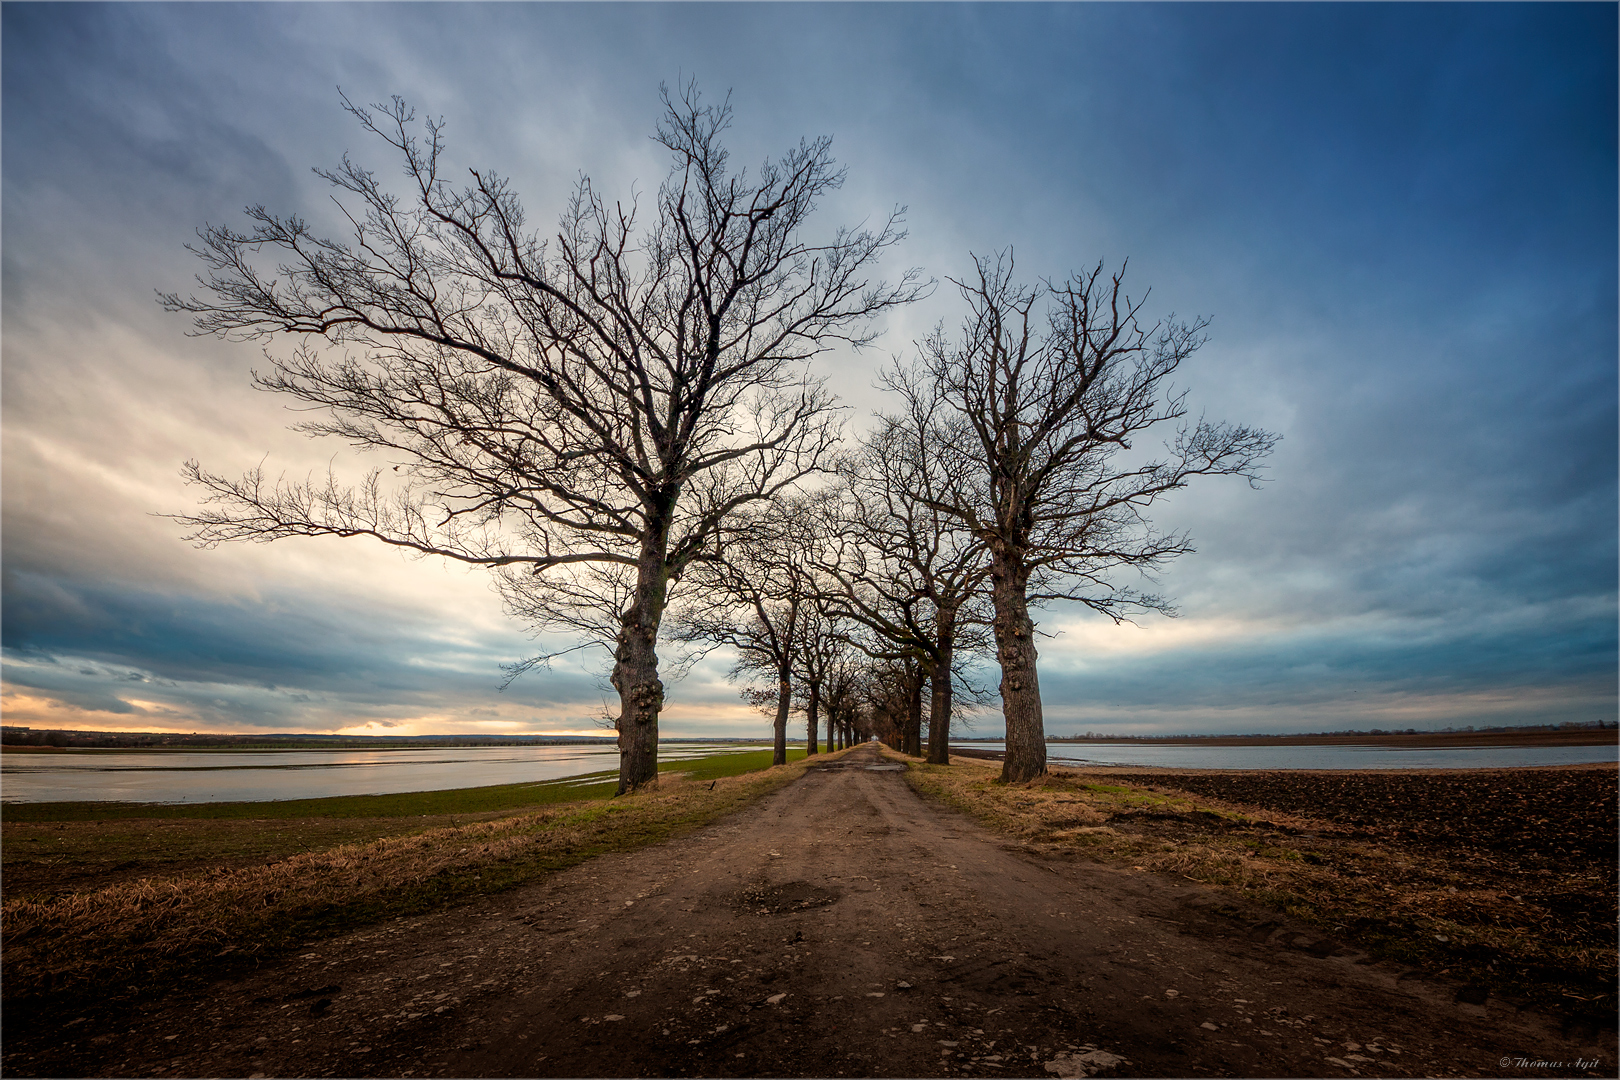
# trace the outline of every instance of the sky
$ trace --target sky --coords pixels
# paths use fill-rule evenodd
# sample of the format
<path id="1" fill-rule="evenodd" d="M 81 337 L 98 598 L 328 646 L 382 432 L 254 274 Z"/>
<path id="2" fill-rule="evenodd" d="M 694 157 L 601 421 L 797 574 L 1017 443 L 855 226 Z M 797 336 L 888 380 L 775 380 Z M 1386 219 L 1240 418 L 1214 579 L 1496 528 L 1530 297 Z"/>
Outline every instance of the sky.
<path id="1" fill-rule="evenodd" d="M 451 163 L 509 176 L 536 225 L 555 220 L 581 174 L 614 198 L 655 192 L 669 163 L 652 139 L 660 84 L 694 79 L 708 96 L 732 95 L 732 160 L 755 163 L 825 134 L 849 178 L 811 223 L 826 233 L 906 205 L 909 237 L 884 263 L 891 277 L 914 265 L 942 281 L 970 270 L 972 254 L 1011 251 L 1026 282 L 1123 262 L 1154 317 L 1210 317 L 1210 340 L 1179 376 L 1195 412 L 1279 433 L 1263 485 L 1212 479 L 1155 508 L 1155 525 L 1189 531 L 1197 548 L 1158 577 L 1181 613 L 1120 626 L 1069 608 L 1039 612 L 1042 687 L 1048 733 L 1280 732 L 1613 720 L 1617 703 L 1617 223 L 1616 6 L 1607 4 L 1187 5 L 3 4 L 0 555 L 5 723 L 102 730 L 368 733 L 595 733 L 611 707 L 599 651 L 576 653 L 501 690 L 501 666 L 552 646 L 507 619 L 484 573 L 334 538 L 194 549 L 169 515 L 197 508 L 179 468 L 190 457 L 214 470 L 359 475 L 376 462 L 292 431 L 287 403 L 250 389 L 261 347 L 194 336 L 155 293 L 188 290 L 198 267 L 184 247 L 202 224 L 239 224 L 254 203 L 336 228 L 325 184 L 310 172 L 351 154 L 387 178 L 399 167 L 340 107 L 398 95 L 445 122 Z M 886 320 L 875 349 L 816 361 L 858 428 L 885 402 L 871 372 L 962 309 L 949 285 Z M 663 734 L 764 737 L 770 722 L 741 703 L 717 655 L 669 687 Z M 994 707 L 972 718 L 971 735 L 1001 734 Z"/>

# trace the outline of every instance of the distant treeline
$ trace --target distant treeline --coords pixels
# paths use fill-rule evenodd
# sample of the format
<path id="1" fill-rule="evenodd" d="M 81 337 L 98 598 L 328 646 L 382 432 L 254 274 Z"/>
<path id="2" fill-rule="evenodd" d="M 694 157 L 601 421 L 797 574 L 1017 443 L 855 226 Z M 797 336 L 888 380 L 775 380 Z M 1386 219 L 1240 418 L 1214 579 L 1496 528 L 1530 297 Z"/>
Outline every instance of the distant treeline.
<path id="1" fill-rule="evenodd" d="M 0 726 L 0 743 L 7 745 L 90 748 L 272 749 L 372 749 L 440 747 L 488 747 L 614 744 L 615 736 L 555 736 L 533 735 L 499 736 L 362 736 L 307 734 L 270 735 L 260 734 L 243 735 L 204 733 L 105 732 Z M 728 743 L 750 740 L 725 739 L 681 739 L 685 742 Z"/>
<path id="2" fill-rule="evenodd" d="M 489 747 L 615 744 L 615 736 L 492 735 L 488 736 L 356 736 L 307 733 L 283 735 L 196 733 L 110 732 L 31 728 L 11 725 L 0 727 L 0 742 L 5 745 L 74 748 L 293 749 L 398 749 L 436 747 Z M 1304 733 L 1198 733 L 1171 735 L 1131 735 L 1088 732 L 1083 735 L 1047 736 L 1047 743 L 1187 742 L 1192 741 L 1294 742 L 1302 740 L 1343 740 L 1371 737 L 1503 736 L 1620 729 L 1620 721 L 1591 721 L 1538 725 L 1350 730 Z M 683 738 L 669 741 L 716 744 L 758 742 L 769 740 L 725 738 Z M 997 737 L 972 738 L 952 737 L 952 745 L 1001 741 Z"/>
<path id="3" fill-rule="evenodd" d="M 1319 739 L 1340 739 L 1367 737 L 1462 735 L 1506 735 L 1609 730 L 1620 729 L 1620 721 L 1600 721 L 1531 725 L 1503 726 L 1469 726 L 1426 729 L 1358 729 L 1304 733 L 1199 733 L 1168 735 L 1128 735 L 1088 732 L 1084 735 L 1048 736 L 1046 741 L 1050 743 L 1119 742 L 1181 742 L 1201 740 L 1240 740 L 1249 741 Z"/>

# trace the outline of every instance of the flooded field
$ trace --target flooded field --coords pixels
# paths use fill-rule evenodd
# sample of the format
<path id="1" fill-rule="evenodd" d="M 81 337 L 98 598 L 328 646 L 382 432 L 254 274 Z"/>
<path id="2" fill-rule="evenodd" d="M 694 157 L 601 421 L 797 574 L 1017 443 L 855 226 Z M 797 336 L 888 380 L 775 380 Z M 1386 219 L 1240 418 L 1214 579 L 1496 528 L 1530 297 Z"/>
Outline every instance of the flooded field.
<path id="1" fill-rule="evenodd" d="M 85 801 L 168 803 L 277 800 L 441 790 L 551 780 L 618 769 L 619 755 L 614 743 L 586 745 L 488 747 L 434 747 L 372 750 L 194 751 L 71 750 L 54 753 L 7 753 L 0 757 L 0 802 Z M 660 759 L 670 761 L 723 752 L 758 750 L 756 745 L 668 742 L 660 746 Z"/>

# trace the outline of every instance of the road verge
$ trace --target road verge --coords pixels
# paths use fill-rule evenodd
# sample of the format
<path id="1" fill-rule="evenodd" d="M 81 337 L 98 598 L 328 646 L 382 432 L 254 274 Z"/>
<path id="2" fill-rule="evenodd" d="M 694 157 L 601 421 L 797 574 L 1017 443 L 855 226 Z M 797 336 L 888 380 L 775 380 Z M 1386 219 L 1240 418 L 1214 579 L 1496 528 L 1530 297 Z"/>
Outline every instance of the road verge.
<path id="1" fill-rule="evenodd" d="M 189 979 L 251 967 L 293 948 L 383 919 L 425 912 L 522 885 L 600 854 L 627 851 L 679 837 L 734 812 L 803 775 L 804 761 L 780 767 L 698 781 L 693 773 L 666 775 L 655 789 L 608 801 L 554 805 L 542 810 L 288 855 L 263 865 L 149 877 L 61 895 L 8 899 L 4 905 L 4 982 L 7 1007 L 40 1007 L 161 986 L 182 974 Z"/>
<path id="2" fill-rule="evenodd" d="M 1610 1024 L 1616 1008 L 1614 767 L 1377 772 L 1159 773 L 1150 776 L 1060 769 L 1027 784 L 1001 784 L 996 763 L 962 758 L 941 767 L 906 758 L 908 783 L 922 796 L 958 809 L 1042 858 L 1091 860 L 1213 885 L 1301 921 L 1357 950 L 1456 982 L 1461 1001 L 1496 996 Z M 1515 814 L 1526 828 L 1504 827 L 1502 814 Z"/>

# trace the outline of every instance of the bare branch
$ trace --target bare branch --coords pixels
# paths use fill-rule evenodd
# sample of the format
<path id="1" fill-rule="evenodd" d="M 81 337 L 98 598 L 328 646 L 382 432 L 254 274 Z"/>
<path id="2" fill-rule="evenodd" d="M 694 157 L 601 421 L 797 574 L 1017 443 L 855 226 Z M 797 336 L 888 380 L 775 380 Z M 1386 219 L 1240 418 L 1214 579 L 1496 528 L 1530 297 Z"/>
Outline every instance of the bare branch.
<path id="1" fill-rule="evenodd" d="M 930 288 L 915 269 L 890 284 L 876 277 L 877 264 L 905 235 L 899 208 L 874 228 L 837 228 L 817 239 L 807 229 L 818 202 L 844 182 L 825 138 L 804 140 L 752 176 L 731 170 L 720 138 L 731 120 L 729 102 L 706 104 L 690 84 L 669 94 L 656 137 L 671 153 L 671 167 L 643 226 L 636 200 L 609 203 L 585 177 L 549 238 L 529 229 L 516 191 L 492 171 L 469 170 L 459 185 L 448 177 L 442 120 L 422 119 L 401 99 L 364 108 L 342 99 L 363 130 L 403 161 L 405 182 L 397 194 L 351 157 L 317 174 L 329 183 L 348 230 L 341 239 L 317 235 L 304 219 L 250 206 L 245 227 L 206 226 L 198 233 L 201 296 L 159 295 L 164 308 L 193 315 L 196 332 L 239 340 L 297 340 L 256 383 L 314 412 L 301 429 L 387 455 L 392 465 L 348 490 L 335 481 L 269 484 L 255 471 L 234 482 L 191 465 L 188 476 L 206 490 L 204 511 L 180 517 L 200 544 L 312 535 L 367 536 L 397 547 L 502 569 L 497 579 L 510 610 L 539 629 L 571 628 L 611 645 L 621 706 L 622 789 L 655 776 L 656 721 L 663 695 L 655 646 L 670 587 L 727 541 L 733 518 L 816 473 L 839 435 L 831 397 L 806 366 L 815 355 L 841 342 L 861 347 L 873 341 L 875 318 Z"/>

